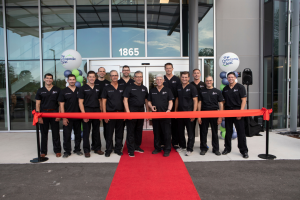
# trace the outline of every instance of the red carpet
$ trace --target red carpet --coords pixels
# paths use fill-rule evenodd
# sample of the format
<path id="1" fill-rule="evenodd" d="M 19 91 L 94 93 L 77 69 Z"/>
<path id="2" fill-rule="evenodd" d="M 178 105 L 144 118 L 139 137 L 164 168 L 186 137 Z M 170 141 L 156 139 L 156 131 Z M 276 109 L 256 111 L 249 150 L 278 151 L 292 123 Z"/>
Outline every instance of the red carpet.
<path id="1" fill-rule="evenodd" d="M 192 180 L 179 154 L 173 149 L 172 150 L 169 157 L 163 157 L 163 152 L 155 155 L 151 154 L 154 149 L 153 140 L 154 136 L 152 131 L 143 131 L 143 141 L 141 147 L 146 153 L 139 153 L 135 152 L 135 157 L 129 157 L 126 144 L 123 151 L 124 154 L 121 159 L 116 171 L 106 199 L 109 200 L 132 200 L 149 199 L 153 200 L 162 199 L 166 200 L 169 199 L 200 199 Z"/>

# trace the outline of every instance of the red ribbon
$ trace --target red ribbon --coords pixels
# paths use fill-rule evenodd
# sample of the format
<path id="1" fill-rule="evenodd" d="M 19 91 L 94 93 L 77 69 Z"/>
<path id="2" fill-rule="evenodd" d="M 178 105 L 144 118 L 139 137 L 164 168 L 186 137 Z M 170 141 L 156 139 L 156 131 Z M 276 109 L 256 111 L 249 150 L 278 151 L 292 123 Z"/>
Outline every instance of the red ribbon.
<path id="1" fill-rule="evenodd" d="M 241 117 L 258 116 L 263 115 L 263 119 L 269 121 L 270 117 L 269 115 L 272 113 L 272 109 L 261 108 L 263 109 L 239 110 L 205 111 L 192 111 L 170 112 L 134 112 L 128 113 L 124 112 L 94 113 L 96 112 L 88 113 L 38 113 L 33 110 L 32 113 L 34 115 L 33 122 L 34 127 L 38 122 L 38 118 L 61 118 L 84 119 L 150 119 L 173 118 L 202 118 L 235 117 Z"/>

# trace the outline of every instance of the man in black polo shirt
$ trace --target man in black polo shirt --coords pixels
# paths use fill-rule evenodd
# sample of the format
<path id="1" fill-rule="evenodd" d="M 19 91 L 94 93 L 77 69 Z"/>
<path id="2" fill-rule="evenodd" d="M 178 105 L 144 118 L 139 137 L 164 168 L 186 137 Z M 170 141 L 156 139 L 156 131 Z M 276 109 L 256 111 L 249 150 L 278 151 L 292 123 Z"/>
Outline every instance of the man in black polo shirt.
<path id="1" fill-rule="evenodd" d="M 158 74 L 157 76 L 156 74 L 156 82 L 157 86 L 156 88 L 152 88 L 149 92 L 148 99 L 148 106 L 151 108 L 152 112 L 170 112 L 172 108 L 173 104 L 173 101 L 174 97 L 171 90 L 163 85 L 163 76 L 162 74 Z M 164 152 L 163 156 L 165 157 L 169 156 L 171 149 L 171 120 L 169 119 L 153 119 L 154 145 L 155 150 L 151 154 L 156 154 L 160 152 L 161 152 L 161 141 L 163 137 L 164 147 Z"/>
<path id="2" fill-rule="evenodd" d="M 80 148 L 81 138 L 81 119 L 73 119 L 63 118 L 63 146 L 65 151 L 63 157 L 64 158 L 68 158 L 71 154 L 71 135 L 72 129 L 74 130 L 75 140 L 75 144 L 74 153 L 78 155 L 83 155 Z M 79 90 L 80 89 L 75 86 L 76 80 L 76 79 L 75 75 L 71 74 L 68 76 L 68 80 L 69 86 L 62 90 L 59 96 L 58 100 L 60 103 L 60 111 L 61 113 L 70 112 L 80 112 L 78 101 L 78 97 L 77 97 Z"/>
<path id="3" fill-rule="evenodd" d="M 197 88 L 198 93 L 198 95 L 200 91 L 206 87 L 204 82 L 200 80 L 201 78 L 201 73 L 199 69 L 194 69 L 193 72 L 193 76 L 194 80 L 190 83 L 193 85 Z"/>
<path id="4" fill-rule="evenodd" d="M 123 77 L 118 80 L 118 84 L 122 86 L 122 85 L 126 86 L 130 85 L 134 83 L 134 80 L 130 78 L 129 73 L 130 75 L 130 70 L 129 66 L 125 65 L 122 67 L 122 71 Z"/>
<path id="5" fill-rule="evenodd" d="M 124 89 L 125 91 L 126 86 L 118 84 L 118 73 L 115 69 L 110 72 L 111 81 L 112 80 L 111 84 L 105 87 L 101 95 L 102 99 L 103 113 L 109 112 L 124 112 L 123 95 Z M 123 155 L 122 151 L 123 143 L 124 125 L 124 120 L 122 119 L 104 119 L 107 124 L 106 147 L 105 157 L 109 157 L 112 151 L 113 145 L 113 134 L 115 130 L 115 145 L 114 152 L 119 155 Z"/>
<path id="6" fill-rule="evenodd" d="M 61 91 L 61 89 L 53 85 L 53 75 L 49 73 L 47 73 L 44 77 L 45 86 L 39 89 L 38 90 L 35 98 L 36 100 L 36 111 L 39 112 L 59 112 L 58 98 Z M 47 149 L 49 124 L 51 125 L 52 135 L 53 149 L 56 155 L 56 157 L 61 157 L 61 147 L 59 129 L 59 124 L 60 118 L 39 118 L 39 122 L 41 131 L 41 157 L 45 157 L 47 154 Z"/>
<path id="7" fill-rule="evenodd" d="M 213 80 L 212 76 L 207 76 L 205 80 L 206 85 L 206 89 L 201 89 L 199 93 L 199 98 L 198 109 L 199 111 L 218 110 L 223 110 L 223 103 L 224 99 L 221 91 L 213 87 Z M 218 125 L 222 123 L 222 119 L 221 117 L 219 118 L 198 118 L 198 122 L 200 126 L 200 151 L 201 149 L 200 155 L 205 155 L 208 149 L 207 146 L 207 136 L 209 125 L 210 123 L 212 135 L 212 139 L 213 153 L 214 153 L 218 156 L 222 154 L 219 151 L 218 127 Z"/>
<path id="8" fill-rule="evenodd" d="M 177 88 L 177 92 L 175 106 L 175 111 L 197 111 L 198 101 L 198 94 L 197 90 L 193 85 L 189 84 L 190 74 L 186 71 L 181 73 L 181 80 L 182 84 Z M 184 118 L 182 119 L 178 119 L 179 140 L 179 144 L 180 148 L 177 149 L 178 153 L 185 149 L 187 149 L 186 156 L 192 155 L 195 139 L 195 125 L 196 121 L 195 118 Z M 186 144 L 185 133 L 185 127 L 186 127 L 188 135 L 188 141 Z"/>
<path id="9" fill-rule="evenodd" d="M 149 111 L 148 102 L 147 97 L 148 99 L 148 92 L 147 88 L 143 85 L 142 86 L 143 78 L 143 73 L 140 71 L 136 71 L 134 74 L 134 78 L 135 82 L 131 85 L 127 86 L 123 95 L 124 97 L 124 104 L 126 112 L 143 112 L 145 111 L 144 107 L 145 105 L 148 113 Z M 132 119 L 130 120 L 126 120 L 127 128 L 127 139 L 126 137 L 128 152 L 130 157 L 134 157 L 134 151 L 141 153 L 145 153 L 144 152 L 140 147 L 142 140 L 142 133 L 143 129 L 144 119 Z"/>
<path id="10" fill-rule="evenodd" d="M 174 68 L 172 63 L 166 63 L 164 67 L 165 69 L 166 74 L 164 77 L 164 86 L 169 88 L 172 92 L 173 96 L 176 97 L 177 89 L 181 83 L 179 78 L 172 73 Z M 172 145 L 175 150 L 177 150 L 179 147 L 179 139 L 178 124 L 177 119 L 173 118 L 171 119 Z M 174 97 L 173 105 L 174 105 L 171 111 L 174 112 L 175 108 L 175 99 Z"/>
<path id="11" fill-rule="evenodd" d="M 227 75 L 227 79 L 229 83 L 229 85 L 225 86 L 222 93 L 225 100 L 225 105 L 224 103 L 225 110 L 244 110 L 244 108 L 246 104 L 246 97 L 247 99 L 246 91 L 244 86 L 238 83 L 236 83 L 236 77 L 234 72 L 229 72 Z M 238 141 L 238 147 L 240 151 L 240 152 L 243 156 L 243 158 L 248 158 L 248 150 L 246 142 L 245 130 L 244 121 L 241 117 L 227 117 L 229 118 L 225 118 L 225 126 L 226 130 L 225 141 L 225 148 L 222 154 L 225 155 L 231 152 L 231 142 L 233 130 L 233 124 L 235 124 L 235 127 L 237 131 Z"/>
<path id="12" fill-rule="evenodd" d="M 96 77 L 96 75 L 94 71 L 89 71 L 87 77 L 88 83 L 81 87 L 79 90 L 78 96 L 79 100 L 79 106 L 82 113 L 89 112 L 100 112 L 101 98 L 101 88 L 98 86 L 94 84 Z M 99 128 L 101 119 L 83 119 L 83 148 L 86 159 L 90 157 L 90 143 L 89 139 L 91 127 L 92 124 L 92 136 L 94 144 L 94 152 L 100 155 L 102 155 L 105 153 L 101 151 L 101 144 L 100 133 Z"/>

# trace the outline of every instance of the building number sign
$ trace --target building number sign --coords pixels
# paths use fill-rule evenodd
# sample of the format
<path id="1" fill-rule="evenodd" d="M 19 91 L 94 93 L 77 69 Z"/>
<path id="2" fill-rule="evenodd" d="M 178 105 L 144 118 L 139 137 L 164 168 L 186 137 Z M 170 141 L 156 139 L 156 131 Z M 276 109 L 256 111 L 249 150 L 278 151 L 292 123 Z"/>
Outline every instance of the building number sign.
<path id="1" fill-rule="evenodd" d="M 128 48 L 130 49 L 126 48 L 120 48 L 119 51 L 120 52 L 120 56 L 138 56 L 139 54 L 139 48 Z"/>

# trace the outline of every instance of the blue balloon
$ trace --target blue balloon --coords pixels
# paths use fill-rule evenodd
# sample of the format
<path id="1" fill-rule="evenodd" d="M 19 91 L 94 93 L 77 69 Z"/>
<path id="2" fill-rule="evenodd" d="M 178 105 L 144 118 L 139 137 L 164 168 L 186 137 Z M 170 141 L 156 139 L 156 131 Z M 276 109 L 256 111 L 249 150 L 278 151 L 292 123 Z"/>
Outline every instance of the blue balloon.
<path id="1" fill-rule="evenodd" d="M 222 84 L 227 85 L 230 83 L 228 81 L 227 78 L 223 78 L 222 80 Z"/>
<path id="2" fill-rule="evenodd" d="M 225 128 L 225 121 L 223 120 L 221 124 L 222 127 Z"/>
<path id="3" fill-rule="evenodd" d="M 236 139 L 237 137 L 237 132 L 233 132 L 232 137 L 232 139 Z"/>
<path id="4" fill-rule="evenodd" d="M 80 77 L 81 75 L 82 77 L 82 71 L 78 69 Z"/>
<path id="5" fill-rule="evenodd" d="M 75 86 L 79 88 L 80 86 L 81 88 L 81 83 L 77 81 L 76 80 Z"/>
<path id="6" fill-rule="evenodd" d="M 220 73 L 220 77 L 221 79 L 226 78 L 226 71 L 225 73 L 224 71 Z"/>
<path id="7" fill-rule="evenodd" d="M 236 78 L 238 78 L 238 72 L 234 71 Z"/>
<path id="8" fill-rule="evenodd" d="M 73 73 L 69 70 L 65 70 L 64 73 L 64 75 L 67 79 L 69 75 Z"/>

